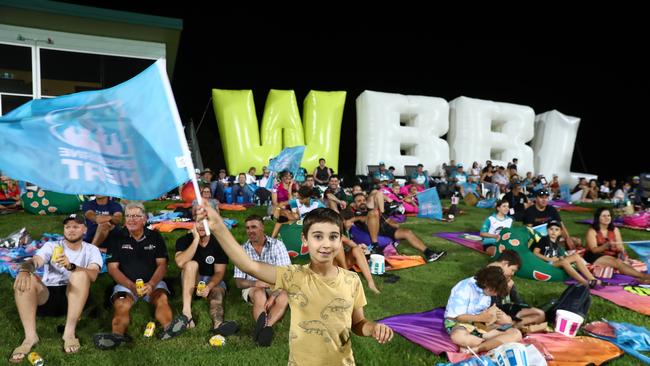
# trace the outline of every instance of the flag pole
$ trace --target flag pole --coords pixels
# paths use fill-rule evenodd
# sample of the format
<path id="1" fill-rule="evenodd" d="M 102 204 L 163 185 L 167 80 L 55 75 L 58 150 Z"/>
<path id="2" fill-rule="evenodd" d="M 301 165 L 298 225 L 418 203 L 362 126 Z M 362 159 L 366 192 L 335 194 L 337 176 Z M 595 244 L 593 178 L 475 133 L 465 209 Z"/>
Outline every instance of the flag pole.
<path id="1" fill-rule="evenodd" d="M 196 177 L 195 170 L 185 135 L 183 131 L 183 127 L 173 94 L 169 80 L 166 73 L 166 63 L 165 59 L 159 59 L 156 64 L 159 71 L 168 101 L 174 122 L 175 129 L 183 152 L 182 163 L 186 168 L 188 176 L 192 183 L 198 205 L 202 205 L 203 202 Z M 207 235 L 209 236 L 210 232 L 207 220 L 204 220 L 203 224 Z"/>

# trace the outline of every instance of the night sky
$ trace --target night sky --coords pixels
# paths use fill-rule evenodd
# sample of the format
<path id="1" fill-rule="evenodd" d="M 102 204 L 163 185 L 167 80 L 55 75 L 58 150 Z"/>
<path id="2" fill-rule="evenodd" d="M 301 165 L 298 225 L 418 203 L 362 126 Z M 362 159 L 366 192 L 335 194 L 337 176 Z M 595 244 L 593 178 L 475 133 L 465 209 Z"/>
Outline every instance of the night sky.
<path id="1" fill-rule="evenodd" d="M 584 31 L 577 35 L 559 33 L 516 40 L 476 32 L 457 39 L 450 38 L 451 33 L 431 29 L 415 30 L 410 27 L 396 26 L 394 31 L 375 31 L 361 22 L 334 18 L 316 22 L 286 22 L 293 17 L 275 17 L 260 12 L 252 13 L 246 8 L 216 9 L 209 18 L 196 16 L 198 10 L 149 8 L 117 3 L 97 6 L 184 19 L 184 26 L 172 84 L 182 119 L 186 122 L 192 119 L 197 127 L 211 96 L 211 89 L 251 89 L 254 93 L 258 122 L 262 120 L 264 105 L 269 89 L 287 89 L 295 91 L 301 113 L 303 99 L 310 90 L 347 91 L 342 129 L 354 132 L 342 135 L 340 157 L 356 156 L 356 115 L 355 100 L 363 90 L 440 97 L 450 101 L 460 96 L 532 106 L 536 114 L 555 109 L 565 114 L 581 118 L 571 169 L 575 172 L 598 174 L 601 178 L 630 176 L 649 171 L 647 134 L 642 132 L 647 125 L 648 88 L 650 77 L 648 57 L 643 55 L 644 41 L 635 46 L 633 36 L 627 35 L 623 41 L 618 33 Z M 210 102 L 199 131 L 199 139 L 204 165 L 213 169 L 225 167 L 213 109 Z M 339 158 L 339 167 L 342 174 L 354 174 L 355 160 Z M 346 27 L 332 26 L 346 23 Z"/>

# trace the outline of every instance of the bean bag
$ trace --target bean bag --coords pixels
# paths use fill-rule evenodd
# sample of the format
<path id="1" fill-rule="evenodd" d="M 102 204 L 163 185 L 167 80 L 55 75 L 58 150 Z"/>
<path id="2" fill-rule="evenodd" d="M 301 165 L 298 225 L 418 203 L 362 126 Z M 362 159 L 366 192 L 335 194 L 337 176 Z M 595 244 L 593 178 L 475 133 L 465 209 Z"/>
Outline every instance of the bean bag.
<path id="1" fill-rule="evenodd" d="M 350 231 L 350 238 L 356 243 L 361 244 L 361 243 L 369 245 L 372 244 L 369 234 L 356 226 L 353 225 Z M 383 248 L 390 244 L 394 243 L 396 241 L 388 237 L 382 236 L 378 236 L 378 243 L 380 248 Z"/>
<path id="2" fill-rule="evenodd" d="M 281 228 L 279 233 L 282 241 L 284 243 L 290 257 L 291 258 L 305 258 L 308 256 L 309 252 L 307 245 L 303 246 L 301 238 L 302 229 L 302 225 L 296 224 L 284 224 Z"/>
<path id="3" fill-rule="evenodd" d="M 34 214 L 42 215 L 65 214 L 78 212 L 81 207 L 81 201 L 78 195 L 73 195 L 41 190 L 35 191 L 28 191 L 21 196 L 23 207 L 25 211 Z"/>
<path id="4" fill-rule="evenodd" d="M 521 259 L 522 265 L 516 274 L 518 277 L 547 282 L 565 281 L 569 277 L 564 270 L 560 268 L 556 268 L 535 256 L 529 248 L 535 240 L 539 240 L 540 235 L 529 227 L 517 227 L 515 228 L 507 228 L 502 230 L 497 244 L 497 251 L 494 255 L 497 259 L 504 250 L 513 250 L 518 253 Z"/>

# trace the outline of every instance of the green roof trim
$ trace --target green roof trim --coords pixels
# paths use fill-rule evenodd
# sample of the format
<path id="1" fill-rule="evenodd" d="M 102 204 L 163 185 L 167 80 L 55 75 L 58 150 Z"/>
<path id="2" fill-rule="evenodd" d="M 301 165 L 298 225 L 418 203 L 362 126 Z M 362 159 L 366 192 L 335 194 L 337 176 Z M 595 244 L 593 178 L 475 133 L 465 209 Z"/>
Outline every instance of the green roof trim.
<path id="1" fill-rule="evenodd" d="M 178 30 L 182 30 L 184 22 L 180 19 L 149 15 L 123 11 L 112 10 L 46 0 L 23 0 L 17 1 L 13 0 L 0 0 L 0 5 L 28 10 L 94 19 L 105 21 L 117 22 Z"/>

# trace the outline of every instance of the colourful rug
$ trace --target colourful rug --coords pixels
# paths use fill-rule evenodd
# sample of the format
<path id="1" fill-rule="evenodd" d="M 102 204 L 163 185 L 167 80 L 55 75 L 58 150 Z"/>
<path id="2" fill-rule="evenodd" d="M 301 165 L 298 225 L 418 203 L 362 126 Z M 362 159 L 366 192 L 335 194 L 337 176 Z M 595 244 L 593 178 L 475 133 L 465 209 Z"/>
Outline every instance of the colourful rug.
<path id="1" fill-rule="evenodd" d="M 534 345 L 547 359 L 548 366 L 576 366 L 599 365 L 603 364 L 610 360 L 621 356 L 623 353 L 617 346 L 607 341 L 587 336 L 581 336 L 570 338 L 558 333 L 540 333 L 527 335 L 521 343 Z M 465 353 L 447 352 L 448 359 L 453 362 L 458 362 L 473 357 Z"/>
<path id="2" fill-rule="evenodd" d="M 579 212 L 591 212 L 595 209 L 594 208 L 584 207 L 573 205 L 565 201 L 559 200 L 554 200 L 549 202 L 549 204 L 555 208 L 560 211 Z"/>
<path id="3" fill-rule="evenodd" d="M 630 291 L 626 290 L 627 286 L 606 286 L 600 289 L 591 289 L 590 291 L 592 294 L 608 300 L 620 306 L 636 311 L 636 312 L 650 316 L 650 296 L 646 295 L 640 295 Z M 634 289 L 634 287 L 628 289 Z"/>
<path id="4" fill-rule="evenodd" d="M 458 348 L 451 340 L 444 327 L 444 308 L 436 308 L 432 310 L 420 313 L 401 314 L 385 318 L 378 321 L 391 327 L 393 331 L 401 335 L 408 340 L 423 347 L 433 353 L 438 355 L 444 352 L 455 352 Z"/>
<path id="5" fill-rule="evenodd" d="M 486 254 L 483 248 L 482 240 L 478 232 L 445 232 L 441 233 L 436 233 L 433 235 L 444 239 L 461 245 L 476 251 Z"/>

